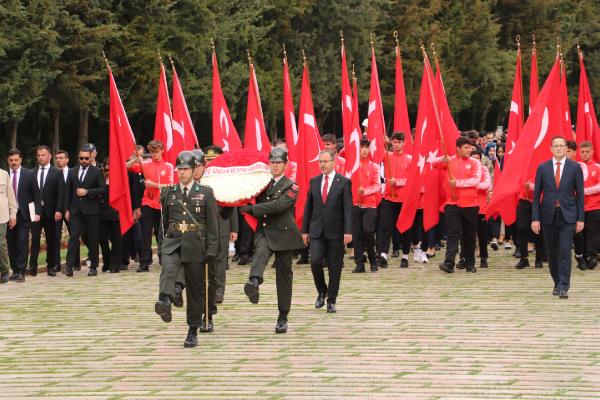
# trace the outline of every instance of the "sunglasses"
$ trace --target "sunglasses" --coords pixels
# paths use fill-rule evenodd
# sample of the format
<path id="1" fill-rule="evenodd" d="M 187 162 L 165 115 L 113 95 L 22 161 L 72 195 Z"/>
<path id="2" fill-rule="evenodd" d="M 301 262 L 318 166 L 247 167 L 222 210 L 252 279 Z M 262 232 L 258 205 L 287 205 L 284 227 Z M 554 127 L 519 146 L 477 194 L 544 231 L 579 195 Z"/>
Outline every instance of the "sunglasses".
<path id="1" fill-rule="evenodd" d="M 79 157 L 79 160 L 90 160 L 90 157 Z"/>

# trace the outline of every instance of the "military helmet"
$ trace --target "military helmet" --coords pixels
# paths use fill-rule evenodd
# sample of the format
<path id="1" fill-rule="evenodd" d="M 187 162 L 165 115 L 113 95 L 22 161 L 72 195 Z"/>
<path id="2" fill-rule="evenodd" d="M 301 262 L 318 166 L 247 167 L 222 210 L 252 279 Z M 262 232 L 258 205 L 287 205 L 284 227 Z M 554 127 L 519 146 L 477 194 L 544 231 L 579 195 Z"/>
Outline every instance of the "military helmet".
<path id="1" fill-rule="evenodd" d="M 360 141 L 360 146 L 363 147 L 369 147 L 370 145 L 370 141 L 367 136 L 368 135 L 363 135 Z"/>
<path id="2" fill-rule="evenodd" d="M 204 151 L 206 158 L 207 161 L 210 161 L 222 154 L 224 153 L 224 152 L 221 147 L 215 145 L 211 145 L 204 148 Z"/>
<path id="3" fill-rule="evenodd" d="M 203 151 L 200 149 L 195 149 L 191 151 L 193 154 L 195 158 L 196 164 L 196 166 L 205 165 L 206 163 L 205 155 Z"/>
<path id="4" fill-rule="evenodd" d="M 193 168 L 197 166 L 196 159 L 196 158 L 193 152 L 189 151 L 183 151 L 179 153 L 179 154 L 176 161 L 176 168 Z"/>
<path id="5" fill-rule="evenodd" d="M 283 148 L 279 147 L 275 147 L 271 150 L 269 158 L 269 162 L 281 162 L 286 163 L 288 160 L 288 151 Z"/>

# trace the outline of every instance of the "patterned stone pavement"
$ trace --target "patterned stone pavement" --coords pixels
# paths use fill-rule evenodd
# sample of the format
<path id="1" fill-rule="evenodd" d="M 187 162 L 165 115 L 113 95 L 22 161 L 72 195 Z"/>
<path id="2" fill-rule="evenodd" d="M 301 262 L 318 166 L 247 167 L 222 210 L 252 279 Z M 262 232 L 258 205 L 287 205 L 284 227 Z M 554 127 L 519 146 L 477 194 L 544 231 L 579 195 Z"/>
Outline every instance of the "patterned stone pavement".
<path id="1" fill-rule="evenodd" d="M 273 270 L 268 268 L 258 305 L 249 304 L 242 291 L 248 268 L 235 265 L 229 271 L 225 301 L 215 318 L 216 332 L 199 336 L 200 346 L 192 350 L 181 347 L 187 331 L 184 311 L 176 309 L 172 323 L 165 325 L 153 311 L 158 282 L 159 267 L 153 267 L 149 274 L 136 274 L 133 269 L 114 275 L 105 273 L 93 278 L 85 277 L 86 267 L 73 278 L 39 276 L 24 283 L 0 284 L 0 398 L 44 397 L 58 399 L 330 399 L 547 398 L 586 399 L 600 396 L 600 271 L 573 271 L 571 299 L 561 301 L 551 295 L 552 285 L 547 269 L 515 271 L 513 258 L 501 249 L 491 257 L 491 268 L 472 274 L 461 271 L 448 276 L 437 269 L 440 254 L 429 264 L 411 264 L 409 269 L 399 269 L 397 258 L 388 269 L 375 273 L 351 274 L 351 261 L 346 261 L 336 316 L 314 308 L 315 292 L 308 266 L 295 267 L 294 294 L 289 333 L 275 336 L 274 327 L 277 314 Z"/>

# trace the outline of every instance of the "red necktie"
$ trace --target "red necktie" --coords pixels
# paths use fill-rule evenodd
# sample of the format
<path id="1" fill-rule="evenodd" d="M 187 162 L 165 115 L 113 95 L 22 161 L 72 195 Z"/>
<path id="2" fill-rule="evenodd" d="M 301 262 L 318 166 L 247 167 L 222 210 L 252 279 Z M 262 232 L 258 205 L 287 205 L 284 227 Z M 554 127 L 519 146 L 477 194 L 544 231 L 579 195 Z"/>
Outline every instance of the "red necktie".
<path id="1" fill-rule="evenodd" d="M 17 176 L 16 172 L 13 172 L 13 178 L 12 183 L 13 189 L 15 196 L 16 199 L 17 197 Z"/>
<path id="2" fill-rule="evenodd" d="M 328 190 L 328 179 L 329 179 L 328 175 L 325 175 L 325 179 L 324 184 L 322 190 L 322 198 L 323 204 L 325 204 L 327 200 Z"/>
<path id="3" fill-rule="evenodd" d="M 555 179 L 556 187 L 558 190 L 560 183 L 560 175 L 561 171 L 560 168 L 561 164 L 560 162 L 556 162 L 556 167 Z"/>

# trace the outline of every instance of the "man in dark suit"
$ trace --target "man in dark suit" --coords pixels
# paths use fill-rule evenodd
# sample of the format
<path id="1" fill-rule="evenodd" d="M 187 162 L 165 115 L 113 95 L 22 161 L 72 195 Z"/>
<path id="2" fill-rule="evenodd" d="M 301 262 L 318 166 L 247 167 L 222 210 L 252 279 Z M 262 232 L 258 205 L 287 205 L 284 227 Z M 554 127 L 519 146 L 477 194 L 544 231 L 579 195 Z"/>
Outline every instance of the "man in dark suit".
<path id="1" fill-rule="evenodd" d="M 315 304 L 315 308 L 322 308 L 327 297 L 327 313 L 336 313 L 336 302 L 343 264 L 344 248 L 352 239 L 351 231 L 352 205 L 351 185 L 350 180 L 335 172 L 335 152 L 328 150 L 322 150 L 319 155 L 319 163 L 321 174 L 311 179 L 303 216 L 302 236 L 305 244 L 310 245 L 311 263 L 311 268 L 318 294 Z M 323 260 L 325 259 L 329 274 L 329 285 L 326 284 L 323 269 Z"/>
<path id="2" fill-rule="evenodd" d="M 571 251 L 574 233 L 582 231 L 584 227 L 584 185 L 582 169 L 578 163 L 566 158 L 567 143 L 563 137 L 554 137 L 551 142 L 552 159 L 539 165 L 536 174 L 534 192 L 531 227 L 534 233 L 539 234 L 541 227 L 544 235 L 551 275 L 554 281 L 553 295 L 557 295 L 562 299 L 567 299 L 570 285 L 571 263 Z"/>
<path id="3" fill-rule="evenodd" d="M 56 238 L 56 221 L 62 221 L 62 217 L 64 204 L 64 192 L 65 186 L 62 171 L 49 163 L 52 156 L 48 146 L 38 146 L 37 153 L 38 167 L 33 169 L 33 173 L 36 183 L 35 187 L 39 193 L 42 211 L 40 221 L 32 224 L 32 233 L 31 252 L 29 262 L 29 267 L 27 272 L 33 276 L 37 275 L 38 263 L 38 258 L 40 247 L 41 230 L 44 230 L 47 246 L 47 274 L 50 276 L 55 276 L 56 246 L 55 242 Z"/>
<path id="4" fill-rule="evenodd" d="M 21 166 L 22 160 L 21 152 L 17 149 L 11 149 L 8 153 L 7 159 L 10 170 L 10 180 L 16 196 L 18 209 L 17 214 L 17 222 L 15 227 L 7 232 L 7 242 L 8 246 L 10 263 L 13 270 L 13 275 L 9 279 L 19 282 L 23 282 L 29 251 L 29 235 L 32 222 L 36 222 L 40 220 L 41 210 L 39 191 L 37 191 L 35 179 L 32 171 Z M 32 204 L 35 210 L 33 220 L 30 213 L 30 204 Z"/>
<path id="5" fill-rule="evenodd" d="M 79 152 L 79 166 L 71 169 L 66 183 L 65 202 L 66 217 L 71 224 L 71 233 L 68 246 L 67 257 L 66 276 L 72 276 L 76 261 L 77 250 L 80 244 L 80 238 L 85 230 L 88 238 L 89 258 L 91 262 L 88 276 L 96 276 L 99 259 L 99 241 L 98 230 L 101 211 L 101 198 L 106 195 L 106 183 L 102 172 L 98 167 L 91 165 L 91 152 L 83 149 Z"/>

